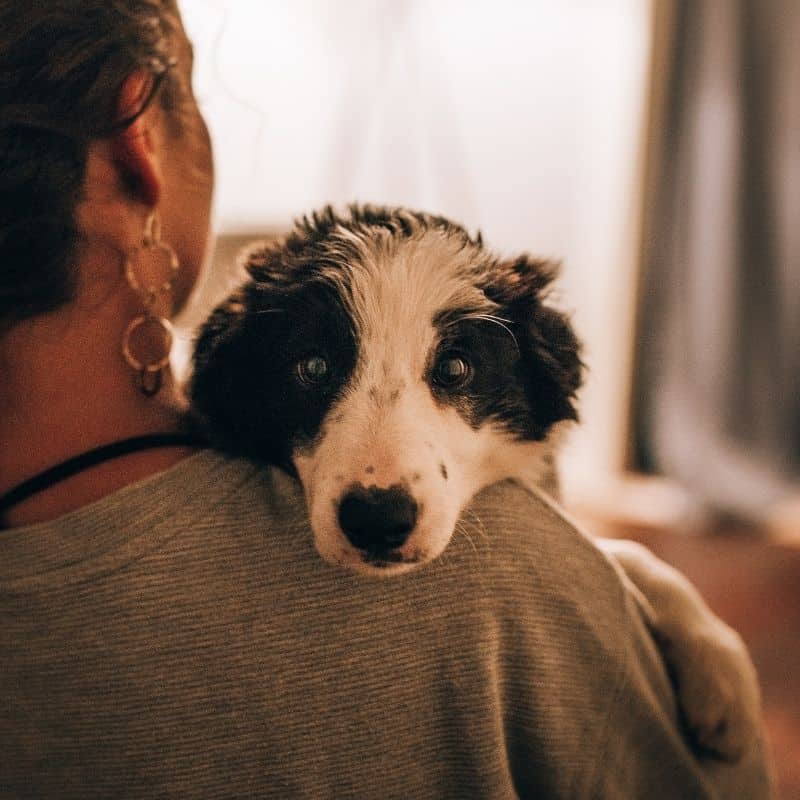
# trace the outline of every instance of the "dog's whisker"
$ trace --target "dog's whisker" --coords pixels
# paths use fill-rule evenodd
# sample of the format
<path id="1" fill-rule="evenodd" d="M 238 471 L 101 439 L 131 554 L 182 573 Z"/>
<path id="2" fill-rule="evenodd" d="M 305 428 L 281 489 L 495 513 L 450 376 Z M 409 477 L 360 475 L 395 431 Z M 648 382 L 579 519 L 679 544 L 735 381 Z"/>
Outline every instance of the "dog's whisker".
<path id="1" fill-rule="evenodd" d="M 485 526 L 480 518 L 473 510 L 466 508 L 463 513 L 466 517 L 470 517 L 469 522 L 473 525 L 473 529 L 480 537 L 486 545 L 491 545 L 491 540 L 487 533 Z M 459 521 L 463 524 L 468 520 L 463 518 Z"/>
<path id="2" fill-rule="evenodd" d="M 516 336 L 509 326 L 513 324 L 512 321 L 499 316 L 483 312 L 475 311 L 462 314 L 454 318 L 445 324 L 444 328 L 451 327 L 465 321 L 471 320 L 488 322 L 502 328 L 512 339 L 518 352 L 520 351 L 519 344 Z"/>
<path id="3" fill-rule="evenodd" d="M 459 536 L 463 536 L 467 541 L 471 548 L 473 556 L 465 559 L 463 563 L 465 564 L 471 574 L 478 576 L 482 584 L 482 574 L 480 558 L 480 548 L 477 546 L 470 533 L 461 520 L 455 526 L 453 535 L 453 539 Z M 459 560 L 455 554 L 454 550 L 445 549 L 442 555 L 447 557 L 446 563 L 449 568 L 456 569 Z"/>
<path id="4" fill-rule="evenodd" d="M 489 322 L 498 326 L 507 332 L 512 339 L 518 352 L 520 350 L 518 342 L 516 337 L 512 330 L 508 326 L 512 321 L 493 315 L 485 314 L 478 314 L 473 317 L 474 319 Z"/>
<path id="5" fill-rule="evenodd" d="M 471 533 L 480 534 L 480 531 L 474 525 L 470 526 L 466 520 L 461 519 L 456 523 L 455 532 L 464 535 L 468 540 L 473 550 L 477 553 L 477 547 Z"/>
<path id="6" fill-rule="evenodd" d="M 451 572 L 456 569 L 457 563 L 457 559 L 454 557 L 453 552 L 450 548 L 446 548 L 439 556 L 437 559 L 441 569 L 445 571 Z M 457 531 L 453 532 L 457 534 Z"/>
<path id="7" fill-rule="evenodd" d="M 252 315 L 279 314 L 282 313 L 286 313 L 285 309 L 275 308 L 277 309 L 265 309 L 249 312 Z"/>
<path id="8" fill-rule="evenodd" d="M 478 549 L 470 535 L 468 528 L 460 521 L 455 525 L 454 533 L 461 535 L 466 539 L 474 553 L 477 555 L 478 553 Z"/>

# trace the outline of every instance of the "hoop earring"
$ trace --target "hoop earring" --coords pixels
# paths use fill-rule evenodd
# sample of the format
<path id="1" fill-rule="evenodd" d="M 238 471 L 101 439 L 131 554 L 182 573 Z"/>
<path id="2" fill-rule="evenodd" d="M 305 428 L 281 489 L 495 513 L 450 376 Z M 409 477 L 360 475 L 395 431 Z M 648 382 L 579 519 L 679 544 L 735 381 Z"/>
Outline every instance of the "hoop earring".
<path id="1" fill-rule="evenodd" d="M 157 308 L 159 299 L 170 294 L 179 266 L 178 258 L 173 248 L 161 241 L 161 226 L 157 211 L 153 211 L 147 219 L 141 246 L 130 251 L 125 262 L 125 277 L 131 288 L 140 295 L 145 308 L 144 313 L 132 320 L 125 330 L 122 345 L 122 355 L 135 374 L 135 386 L 145 397 L 154 397 L 163 386 L 163 370 L 169 364 L 174 332 L 169 320 L 159 314 Z M 165 354 L 152 360 L 136 355 L 135 339 L 148 335 L 160 339 Z M 138 275 L 134 261 L 141 268 L 147 259 L 151 262 L 147 271 L 142 270 L 140 274 L 149 275 L 163 273 L 163 280 L 159 277 L 148 283 Z"/>

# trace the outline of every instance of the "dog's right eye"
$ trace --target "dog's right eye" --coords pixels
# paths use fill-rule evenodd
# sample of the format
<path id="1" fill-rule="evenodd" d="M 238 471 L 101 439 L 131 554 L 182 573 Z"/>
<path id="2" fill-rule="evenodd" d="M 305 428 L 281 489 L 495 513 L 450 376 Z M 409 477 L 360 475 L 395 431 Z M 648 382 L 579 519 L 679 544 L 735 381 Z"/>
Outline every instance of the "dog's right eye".
<path id="1" fill-rule="evenodd" d="M 452 390 L 460 388 L 466 385 L 472 377 L 472 368 L 470 363 L 461 353 L 447 352 L 440 356 L 434 368 L 433 379 L 437 386 L 443 389 Z"/>
<path id="2" fill-rule="evenodd" d="M 326 382 L 330 374 L 330 369 L 327 361 L 323 356 L 315 355 L 304 359 L 297 363 L 295 370 L 297 378 L 302 385 L 309 386 L 318 386 Z"/>

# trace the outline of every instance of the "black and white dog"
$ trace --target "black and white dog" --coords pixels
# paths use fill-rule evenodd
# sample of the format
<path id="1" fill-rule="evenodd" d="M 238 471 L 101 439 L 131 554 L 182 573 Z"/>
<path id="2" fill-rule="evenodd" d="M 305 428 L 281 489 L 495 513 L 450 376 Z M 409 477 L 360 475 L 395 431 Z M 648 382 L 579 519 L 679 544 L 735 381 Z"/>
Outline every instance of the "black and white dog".
<path id="1" fill-rule="evenodd" d="M 579 344 L 566 316 L 547 303 L 555 272 L 553 264 L 527 257 L 498 259 L 463 228 L 443 218 L 409 210 L 354 206 L 343 216 L 329 208 L 301 221 L 284 241 L 254 246 L 245 260 L 249 279 L 214 311 L 198 335 L 190 389 L 192 408 L 214 443 L 231 452 L 287 468 L 303 485 L 316 548 L 326 561 L 364 572 L 395 575 L 436 558 L 449 543 L 462 511 L 481 488 L 510 477 L 538 492 L 553 488 L 552 455 L 562 428 L 577 419 L 575 402 L 582 374 Z M 658 635 L 678 679 L 683 712 L 701 743 L 727 758 L 740 757 L 751 740 L 759 714 L 758 688 L 748 657 L 735 633 L 713 616 L 686 580 L 637 545 L 608 542 L 603 547 L 616 555 Z"/>

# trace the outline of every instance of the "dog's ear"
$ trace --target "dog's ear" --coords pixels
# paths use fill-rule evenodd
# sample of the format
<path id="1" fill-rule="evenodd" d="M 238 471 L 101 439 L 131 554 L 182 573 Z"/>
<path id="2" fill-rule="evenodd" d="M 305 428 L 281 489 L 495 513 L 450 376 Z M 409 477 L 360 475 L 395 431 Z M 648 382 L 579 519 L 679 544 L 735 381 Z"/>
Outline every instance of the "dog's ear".
<path id="1" fill-rule="evenodd" d="M 288 241 L 284 239 L 273 239 L 253 242 L 241 250 L 237 259 L 240 268 L 258 285 L 266 289 L 280 291 L 286 289 L 296 278 L 294 271 L 287 262 L 287 257 L 291 252 L 288 248 Z"/>
<path id="2" fill-rule="evenodd" d="M 332 256 L 326 245 L 332 231 L 341 221 L 335 214 L 330 205 L 320 212 L 314 213 L 311 217 L 305 216 L 295 222 L 294 228 L 285 237 L 257 241 L 249 245 L 239 253 L 238 263 L 256 285 L 266 290 L 279 292 L 295 290 L 300 284 L 318 277 L 322 268 L 334 261 L 341 260 L 356 260 L 359 256 L 359 249 L 352 241 L 344 240 L 336 242 L 336 257 Z"/>
<path id="3" fill-rule="evenodd" d="M 559 270 L 558 263 L 522 256 L 499 264 L 492 272 L 491 282 L 484 290 L 487 296 L 501 307 L 496 313 L 512 322 L 519 349 L 521 377 L 534 419 L 534 433 L 543 438 L 551 426 L 560 421 L 578 419 L 576 396 L 583 380 L 583 364 L 580 357 L 581 346 L 567 315 L 547 304 L 548 295 Z"/>
<path id="4" fill-rule="evenodd" d="M 192 417 L 196 425 L 201 428 L 216 446 L 240 454 L 264 455 L 263 421 L 259 406 L 266 392 L 264 370 L 265 352 L 273 342 L 281 342 L 281 337 L 272 335 L 271 330 L 281 312 L 281 299 L 288 293 L 291 279 L 283 259 L 284 241 L 279 239 L 255 241 L 241 250 L 237 258 L 238 271 L 244 273 L 245 282 L 213 311 L 196 335 L 192 361 L 192 371 L 188 386 Z"/>
<path id="5" fill-rule="evenodd" d="M 243 290 L 238 290 L 215 309 L 199 330 L 195 340 L 192 363 L 192 371 L 188 387 L 192 413 L 195 421 L 212 440 L 214 444 L 226 447 L 230 438 L 237 438 L 238 422 L 244 418 L 240 405 L 247 400 L 239 383 L 250 371 L 248 364 L 248 337 L 242 335 L 245 316 L 245 298 Z"/>
<path id="6" fill-rule="evenodd" d="M 239 455 L 246 455 L 271 462 L 276 461 L 269 423 L 265 424 L 264 400 L 271 390 L 268 349 L 282 338 L 271 331 L 281 313 L 271 314 L 260 310 L 253 313 L 253 283 L 249 282 L 216 308 L 200 329 L 196 338 L 188 390 L 194 422 L 209 438 L 215 446 Z"/>
<path id="7" fill-rule="evenodd" d="M 580 357 L 581 346 L 567 315 L 540 302 L 531 309 L 521 344 L 529 397 L 536 399 L 538 421 L 547 428 L 560 421 L 567 420 L 578 420 L 577 393 L 583 383 L 583 364 Z"/>
<path id="8" fill-rule="evenodd" d="M 560 268 L 560 263 L 544 259 L 536 259 L 524 253 L 516 258 L 495 263 L 487 277 L 488 281 L 483 290 L 489 299 L 503 307 L 528 300 L 544 299 L 558 275 Z"/>

